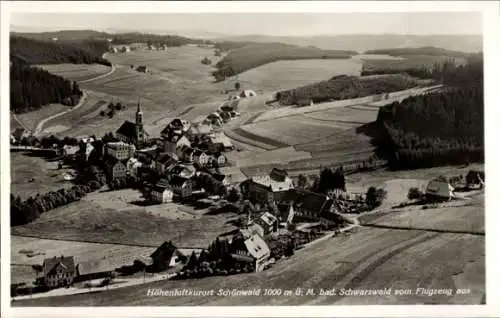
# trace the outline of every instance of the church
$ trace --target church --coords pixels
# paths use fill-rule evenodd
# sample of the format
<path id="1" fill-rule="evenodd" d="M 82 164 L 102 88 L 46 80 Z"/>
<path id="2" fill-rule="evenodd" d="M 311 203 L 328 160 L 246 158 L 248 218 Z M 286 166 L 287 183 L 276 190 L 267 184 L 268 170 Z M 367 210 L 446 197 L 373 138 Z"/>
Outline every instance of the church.
<path id="1" fill-rule="evenodd" d="M 135 123 L 129 121 L 125 121 L 116 132 L 116 137 L 121 141 L 135 145 L 137 149 L 140 149 L 148 139 L 149 135 L 145 132 L 143 124 L 143 113 L 140 107 L 140 99 L 137 105 L 136 118 Z"/>

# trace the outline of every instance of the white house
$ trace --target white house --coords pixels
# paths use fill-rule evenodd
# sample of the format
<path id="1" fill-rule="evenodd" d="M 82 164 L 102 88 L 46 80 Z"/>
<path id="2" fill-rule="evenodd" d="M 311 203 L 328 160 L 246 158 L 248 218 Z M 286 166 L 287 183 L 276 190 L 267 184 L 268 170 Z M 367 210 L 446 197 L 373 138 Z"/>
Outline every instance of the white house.
<path id="1" fill-rule="evenodd" d="M 166 203 L 171 202 L 173 201 L 174 193 L 173 189 L 169 186 L 163 185 L 155 185 L 152 190 L 151 193 L 151 197 L 153 202 L 160 203 Z"/>
<path id="2" fill-rule="evenodd" d="M 138 173 L 138 169 L 143 166 L 143 163 L 136 158 L 131 157 L 127 162 L 127 165 L 126 165 L 129 175 L 134 176 L 132 177 L 137 177 Z"/>
<path id="3" fill-rule="evenodd" d="M 200 166 L 204 166 L 208 164 L 209 162 L 210 157 L 206 153 L 201 150 L 197 149 L 196 148 L 193 152 L 193 161 L 199 165 Z"/>
<path id="4" fill-rule="evenodd" d="M 190 179 L 185 178 L 176 175 L 172 177 L 169 183 L 173 191 L 174 195 L 179 197 L 182 198 L 186 198 L 191 196 L 192 194 L 192 183 Z"/>
<path id="5" fill-rule="evenodd" d="M 454 193 L 454 189 L 448 182 L 436 180 L 433 180 L 428 183 L 426 190 L 426 198 L 429 200 L 439 201 L 446 200 L 450 200 L 455 197 Z"/>
<path id="6" fill-rule="evenodd" d="M 270 256 L 270 250 L 268 246 L 261 236 L 256 233 L 252 233 L 252 231 L 245 229 L 240 229 L 240 233 L 237 235 L 238 237 L 233 240 L 235 244 L 235 251 L 231 256 L 235 259 L 241 261 L 245 261 L 254 263 L 256 273 L 263 270 Z"/>

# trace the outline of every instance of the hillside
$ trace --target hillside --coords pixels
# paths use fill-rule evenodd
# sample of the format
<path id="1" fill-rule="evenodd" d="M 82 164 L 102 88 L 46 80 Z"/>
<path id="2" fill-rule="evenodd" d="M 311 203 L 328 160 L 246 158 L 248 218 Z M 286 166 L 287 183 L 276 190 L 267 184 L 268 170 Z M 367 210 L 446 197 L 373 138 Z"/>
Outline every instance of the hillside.
<path id="1" fill-rule="evenodd" d="M 339 76 L 335 76 L 328 80 L 319 82 L 296 88 L 291 90 L 281 91 L 276 94 L 276 100 L 282 105 L 308 105 L 311 101 L 315 103 L 320 103 L 335 100 L 349 99 L 403 90 L 414 87 L 418 85 L 416 81 L 404 76 L 388 76 L 373 78 L 361 78 L 354 76 L 348 76 L 343 75 Z"/>
<path id="2" fill-rule="evenodd" d="M 416 47 L 394 48 L 383 49 L 371 50 L 365 51 L 364 54 L 369 54 L 386 55 L 398 57 L 415 56 L 445 56 L 449 58 L 466 58 L 470 55 L 464 52 L 445 49 L 437 47 L 428 46 L 426 47 Z"/>
<path id="3" fill-rule="evenodd" d="M 175 35 L 166 35 L 150 34 L 134 32 L 135 33 L 126 33 L 111 35 L 112 43 L 117 44 L 147 43 L 160 43 L 165 44 L 169 47 L 177 46 L 181 46 L 189 44 L 201 44 L 209 42 L 209 41 L 194 39 L 184 37 Z"/>
<path id="4" fill-rule="evenodd" d="M 374 35 L 368 34 L 357 34 L 355 35 L 334 35 L 330 36 L 326 35 L 312 36 L 284 36 L 250 35 L 220 37 L 213 40 L 217 42 L 253 42 L 268 43 L 279 42 L 293 45 L 306 46 L 313 46 L 327 50 L 351 50 L 361 52 L 380 49 L 404 47 L 429 47 L 427 46 L 440 47 L 449 50 L 455 50 L 465 52 L 475 52 L 482 51 L 482 35 L 413 35 L 391 34 Z"/>
<path id="5" fill-rule="evenodd" d="M 213 73 L 214 77 L 218 80 L 222 80 L 226 77 L 229 77 L 264 64 L 281 60 L 319 59 L 344 59 L 348 58 L 358 53 L 353 51 L 348 51 L 324 50 L 312 47 L 301 47 L 279 43 L 253 43 L 232 49 L 229 54 L 216 64 L 218 70 Z"/>
<path id="6" fill-rule="evenodd" d="M 83 64 L 101 64 L 110 66 L 111 63 L 92 51 L 91 47 L 97 48 L 97 43 L 86 42 L 85 44 L 73 45 L 64 43 L 50 42 L 37 40 L 16 36 L 11 36 L 10 41 L 10 53 L 11 61 L 15 63 L 22 63 L 30 65 L 37 64 L 58 64 L 62 63 Z M 90 49 L 85 49 L 79 45 L 87 46 Z"/>
<path id="7" fill-rule="evenodd" d="M 30 32 L 12 32 L 11 35 L 14 36 L 28 38 L 40 41 L 53 41 L 54 37 L 58 39 L 58 41 L 69 42 L 79 42 L 90 39 L 95 40 L 106 40 L 111 37 L 109 33 L 95 31 L 91 30 L 61 30 L 63 31 L 43 32 L 38 33 Z"/>

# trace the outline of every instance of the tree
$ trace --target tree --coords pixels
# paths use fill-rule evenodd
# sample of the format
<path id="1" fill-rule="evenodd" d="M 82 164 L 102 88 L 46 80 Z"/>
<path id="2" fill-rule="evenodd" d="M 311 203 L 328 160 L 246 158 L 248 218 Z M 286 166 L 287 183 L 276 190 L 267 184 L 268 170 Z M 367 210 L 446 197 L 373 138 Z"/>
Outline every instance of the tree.
<path id="1" fill-rule="evenodd" d="M 241 87 L 241 86 L 240 82 L 235 82 L 234 86 L 235 90 L 239 91 Z"/>
<path id="2" fill-rule="evenodd" d="M 198 266 L 199 264 L 198 258 L 195 252 L 196 251 L 193 251 L 188 261 L 187 266 L 188 268 L 192 269 Z"/>
<path id="3" fill-rule="evenodd" d="M 413 187 L 409 189 L 408 194 L 407 196 L 409 200 L 418 200 L 422 198 L 423 198 L 424 194 L 420 189 L 416 187 Z"/>
<path id="4" fill-rule="evenodd" d="M 379 188 L 378 189 L 372 186 L 367 190 L 365 202 L 372 208 L 375 208 L 381 205 L 384 199 L 386 198 L 387 194 L 386 190 Z"/>
<path id="5" fill-rule="evenodd" d="M 234 187 L 229 190 L 229 192 L 227 198 L 228 201 L 233 203 L 238 202 L 241 198 L 241 193 Z"/>
<path id="6" fill-rule="evenodd" d="M 306 178 L 303 174 L 299 174 L 298 178 L 297 185 L 298 188 L 302 188 L 302 189 L 306 188 L 308 182 L 307 177 Z"/>

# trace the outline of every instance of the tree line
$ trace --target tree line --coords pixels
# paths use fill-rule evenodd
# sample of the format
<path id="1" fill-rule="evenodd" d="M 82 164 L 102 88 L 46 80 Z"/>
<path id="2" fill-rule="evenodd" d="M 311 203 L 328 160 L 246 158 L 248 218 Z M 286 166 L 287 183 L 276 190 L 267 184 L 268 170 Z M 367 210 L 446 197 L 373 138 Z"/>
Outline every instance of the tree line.
<path id="1" fill-rule="evenodd" d="M 357 98 L 372 95 L 397 91 L 408 89 L 417 86 L 416 82 L 404 76 L 394 76 L 379 78 L 367 78 L 365 79 L 354 76 L 341 75 L 335 76 L 328 80 L 315 83 L 289 90 L 281 91 L 276 94 L 276 100 L 282 105 L 291 105 L 302 104 L 303 101 L 318 103 L 337 100 Z"/>
<path id="2" fill-rule="evenodd" d="M 10 70 L 10 102 L 11 110 L 15 113 L 22 113 L 38 109 L 45 105 L 53 103 L 59 103 L 64 105 L 73 106 L 77 104 L 83 93 L 76 82 L 71 83 L 70 81 L 41 69 L 17 63 L 12 63 Z"/>
<path id="3" fill-rule="evenodd" d="M 59 64 L 63 63 L 80 64 L 99 64 L 111 66 L 111 63 L 94 51 L 101 51 L 104 47 L 103 41 L 85 41 L 78 44 L 72 44 L 65 42 L 54 42 L 42 41 L 16 36 L 11 36 L 10 41 L 10 54 L 12 62 L 21 62 L 29 65 L 42 64 Z"/>
<path id="4" fill-rule="evenodd" d="M 124 33 L 112 36 L 112 43 L 119 45 L 123 44 L 124 45 L 135 43 L 146 43 L 150 44 L 157 43 L 162 43 L 170 47 L 176 47 L 185 45 L 190 44 L 210 44 L 213 42 L 199 39 L 193 39 L 175 35 L 161 35 L 141 33 Z"/>
<path id="5" fill-rule="evenodd" d="M 424 95 L 410 97 L 400 102 L 396 102 L 380 108 L 377 120 L 388 133 L 388 143 L 384 145 L 384 151 L 388 157 L 389 165 L 396 169 L 405 169 L 429 167 L 451 164 L 466 164 L 472 162 L 482 162 L 484 158 L 484 119 L 483 70 L 481 59 L 470 60 L 469 65 L 445 69 L 435 75 L 440 77 L 442 83 L 446 85 L 445 89 Z"/>

